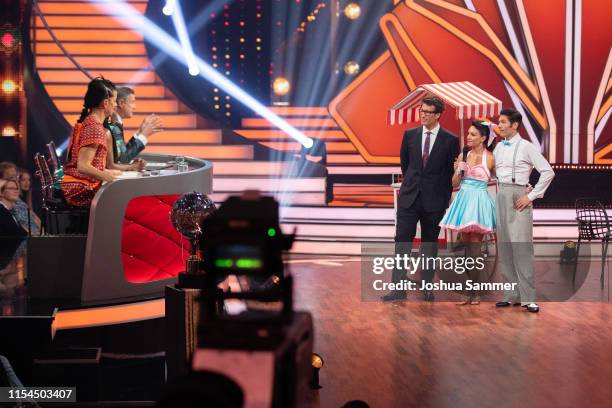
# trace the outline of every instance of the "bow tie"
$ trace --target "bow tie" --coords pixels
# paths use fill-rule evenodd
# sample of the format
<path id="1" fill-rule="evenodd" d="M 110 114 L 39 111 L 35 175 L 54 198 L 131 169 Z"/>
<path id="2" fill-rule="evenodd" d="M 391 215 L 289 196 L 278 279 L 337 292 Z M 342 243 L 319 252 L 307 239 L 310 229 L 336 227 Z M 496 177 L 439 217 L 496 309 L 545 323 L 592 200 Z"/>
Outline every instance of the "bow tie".
<path id="1" fill-rule="evenodd" d="M 504 146 L 509 146 L 512 144 L 507 140 L 503 140 L 502 142 Z"/>

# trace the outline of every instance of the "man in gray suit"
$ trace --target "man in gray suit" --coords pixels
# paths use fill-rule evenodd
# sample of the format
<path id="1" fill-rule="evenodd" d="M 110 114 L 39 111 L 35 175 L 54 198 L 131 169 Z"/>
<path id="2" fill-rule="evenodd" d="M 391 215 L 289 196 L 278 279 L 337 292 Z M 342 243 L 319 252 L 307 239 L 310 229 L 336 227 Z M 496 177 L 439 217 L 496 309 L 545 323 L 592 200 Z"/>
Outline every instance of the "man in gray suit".
<path id="1" fill-rule="evenodd" d="M 523 116 L 515 110 L 507 108 L 500 112 L 498 128 L 504 140 L 496 145 L 494 151 L 498 191 L 496 199 L 498 254 L 500 270 L 505 282 L 513 284 L 514 289 L 505 291 L 503 301 L 496 303 L 496 307 L 507 307 L 520 304 L 530 312 L 536 313 L 540 310 L 536 302 L 536 293 L 534 273 L 533 222 L 533 209 L 532 202 L 537 198 L 541 198 L 555 176 L 550 165 L 536 146 L 521 137 L 518 132 Z M 539 180 L 531 192 L 528 185 L 531 172 L 535 168 L 540 174 Z"/>

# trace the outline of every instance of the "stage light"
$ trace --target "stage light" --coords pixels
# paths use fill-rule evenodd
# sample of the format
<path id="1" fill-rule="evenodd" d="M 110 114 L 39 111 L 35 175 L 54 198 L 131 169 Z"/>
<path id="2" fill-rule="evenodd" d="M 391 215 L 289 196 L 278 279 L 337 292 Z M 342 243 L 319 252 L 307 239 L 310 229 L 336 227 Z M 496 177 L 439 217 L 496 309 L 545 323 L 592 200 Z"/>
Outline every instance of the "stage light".
<path id="1" fill-rule="evenodd" d="M 2 88 L 3 92 L 8 93 L 6 94 L 11 94 L 15 91 L 17 90 L 17 86 L 13 80 L 7 79 L 2 82 Z"/>
<path id="2" fill-rule="evenodd" d="M 177 0 L 167 0 L 166 4 L 165 5 L 162 10 L 163 14 L 167 16 L 170 16 L 174 14 L 175 8 L 175 1 Z"/>
<path id="3" fill-rule="evenodd" d="M 290 91 L 291 87 L 290 83 L 286 78 L 282 77 L 277 77 L 273 82 L 273 90 L 276 96 L 283 96 L 287 95 Z"/>
<path id="4" fill-rule="evenodd" d="M 358 63 L 354 61 L 348 61 L 344 66 L 344 72 L 348 75 L 354 76 L 355 75 L 359 73 L 360 67 Z"/>
<path id="5" fill-rule="evenodd" d="M 358 3 L 348 3 L 344 9 L 344 13 L 347 18 L 351 20 L 355 20 L 359 18 L 361 13 L 361 9 Z"/>
<path id="6" fill-rule="evenodd" d="M 20 38 L 20 32 L 8 25 L 3 25 L 5 26 L 0 27 L 0 40 L 1 50 L 7 55 L 12 54 L 17 48 Z"/>
<path id="7" fill-rule="evenodd" d="M 182 9 L 178 0 L 168 0 L 166 6 L 172 7 L 172 18 L 176 31 L 178 35 L 180 44 L 182 48 L 188 70 L 191 76 L 195 76 L 199 75 L 200 71 L 196 63 L 184 18 L 183 19 Z"/>
<path id="8" fill-rule="evenodd" d="M 577 258 L 577 250 L 575 241 L 567 240 L 569 241 L 565 241 L 563 249 L 560 252 L 560 262 L 563 264 L 576 262 Z"/>
<path id="9" fill-rule="evenodd" d="M 312 360 L 311 358 L 313 368 L 315 368 L 319 369 L 324 365 L 324 361 L 321 356 L 316 353 L 313 353 L 312 356 Z"/>
<path id="10" fill-rule="evenodd" d="M 313 138 L 313 145 L 310 147 L 301 147 L 299 154 L 302 160 L 306 160 L 324 165 L 328 164 L 327 163 L 327 153 L 325 141 L 322 139 L 317 138 Z"/>
<path id="11" fill-rule="evenodd" d="M 11 126 L 7 126 L 3 128 L 2 132 L 2 136 L 5 137 L 14 137 L 16 134 L 16 130 Z"/>
<path id="12" fill-rule="evenodd" d="M 269 109 L 241 88 L 226 78 L 211 66 L 198 57 L 194 56 L 196 64 L 200 70 L 200 75 L 216 87 L 215 89 L 221 88 L 225 92 L 259 115 L 266 119 L 305 147 L 310 147 L 314 144 L 312 140 Z M 132 30 L 140 33 L 155 46 L 169 56 L 180 62 L 184 61 L 181 48 L 179 43 L 155 24 L 145 17 L 130 4 L 117 0 L 104 2 L 89 2 L 94 6 L 113 14 L 121 14 L 132 18 Z"/>
<path id="13" fill-rule="evenodd" d="M 319 382 L 319 372 L 324 364 L 322 357 L 316 353 L 312 354 L 311 364 L 313 369 L 310 384 L 311 389 L 318 389 L 322 388 Z"/>
<path id="14" fill-rule="evenodd" d="M 10 48 L 14 46 L 16 42 L 15 37 L 12 33 L 7 32 L 2 35 L 1 40 L 2 45 L 6 48 Z"/>
<path id="15" fill-rule="evenodd" d="M 319 2 L 321 3 L 318 3 L 314 10 L 306 17 L 306 21 L 302 21 L 296 31 L 299 32 L 305 32 L 306 26 L 308 23 L 313 22 L 315 21 L 320 10 L 326 6 L 324 2 Z M 337 12 L 336 15 L 340 15 Z"/>

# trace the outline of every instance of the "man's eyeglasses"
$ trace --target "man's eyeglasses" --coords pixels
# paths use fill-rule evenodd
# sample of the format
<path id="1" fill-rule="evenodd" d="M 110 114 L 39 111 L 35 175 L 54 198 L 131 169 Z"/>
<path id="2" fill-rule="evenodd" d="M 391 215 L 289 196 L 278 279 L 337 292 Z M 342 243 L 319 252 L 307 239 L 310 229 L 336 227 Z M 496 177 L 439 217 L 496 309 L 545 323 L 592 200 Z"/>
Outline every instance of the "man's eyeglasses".
<path id="1" fill-rule="evenodd" d="M 438 113 L 434 110 L 431 111 L 427 110 L 419 109 L 419 113 L 423 115 L 430 115 Z"/>

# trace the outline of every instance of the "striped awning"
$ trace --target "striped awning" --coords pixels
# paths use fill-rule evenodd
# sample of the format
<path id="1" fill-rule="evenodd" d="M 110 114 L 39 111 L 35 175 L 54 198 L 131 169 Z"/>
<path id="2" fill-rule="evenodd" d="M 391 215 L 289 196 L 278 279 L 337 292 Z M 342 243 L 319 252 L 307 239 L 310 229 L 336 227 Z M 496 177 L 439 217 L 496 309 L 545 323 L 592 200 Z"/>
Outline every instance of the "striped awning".
<path id="1" fill-rule="evenodd" d="M 399 125 L 411 122 L 417 122 L 420 120 L 419 111 L 422 99 L 429 95 L 435 95 L 442 99 L 446 104 L 455 108 L 456 112 L 456 119 L 464 119 L 483 117 L 489 117 L 498 115 L 502 108 L 502 101 L 496 98 L 469 82 L 460 82 L 429 84 L 420 85 L 407 96 L 389 109 L 386 122 L 390 125 Z"/>

